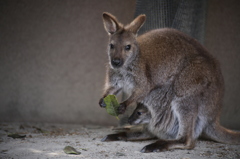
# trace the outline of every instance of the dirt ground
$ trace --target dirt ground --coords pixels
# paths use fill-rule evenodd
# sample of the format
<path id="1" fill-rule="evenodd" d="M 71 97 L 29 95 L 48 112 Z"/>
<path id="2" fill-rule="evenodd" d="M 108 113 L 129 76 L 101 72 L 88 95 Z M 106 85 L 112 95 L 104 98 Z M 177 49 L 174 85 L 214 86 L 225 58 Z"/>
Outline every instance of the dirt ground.
<path id="1" fill-rule="evenodd" d="M 153 153 L 141 153 L 140 151 L 144 146 L 153 142 L 155 140 L 147 141 L 143 141 L 127 142 L 123 141 L 109 142 L 101 142 L 101 140 L 106 134 L 114 133 L 112 129 L 114 127 L 107 127 L 84 125 L 54 124 L 44 124 L 22 123 L 0 123 L 0 159 L 19 159 L 17 158 L 31 159 L 44 158 L 42 159 L 53 158 L 73 158 L 96 159 L 105 158 L 134 159 L 152 159 L 156 158 L 179 159 L 205 159 L 203 158 L 218 159 L 223 158 L 240 159 L 240 145 L 230 145 L 217 143 L 209 141 L 198 141 L 194 150 L 177 150 L 165 152 Z M 71 146 L 81 153 L 80 155 L 76 155 L 66 154 L 63 150 L 65 146 Z M 9 134 L 17 134 L 27 136 L 23 138 L 16 138 L 8 137 Z"/>

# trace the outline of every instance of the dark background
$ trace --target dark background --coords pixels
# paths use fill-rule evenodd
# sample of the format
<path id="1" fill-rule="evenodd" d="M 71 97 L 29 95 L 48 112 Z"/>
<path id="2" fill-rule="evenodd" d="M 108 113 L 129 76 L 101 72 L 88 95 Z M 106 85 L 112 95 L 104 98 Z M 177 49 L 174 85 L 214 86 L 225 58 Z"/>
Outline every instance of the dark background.
<path id="1" fill-rule="evenodd" d="M 106 11 L 112 13 L 124 24 L 128 23 L 134 18 L 135 8 L 135 0 L 65 0 L 2 0 L 0 3 L 0 121 L 39 122 L 72 123 L 109 125 L 117 124 L 117 120 L 106 113 L 104 109 L 99 108 L 98 101 L 101 96 L 104 82 L 105 72 L 105 66 L 108 61 L 106 51 L 108 37 L 103 27 L 102 20 L 102 12 Z M 205 47 L 220 61 L 225 81 L 225 91 L 224 106 L 221 120 L 222 124 L 230 128 L 236 129 L 240 129 L 240 29 L 240 0 L 208 0 L 208 11 L 206 24 Z"/>

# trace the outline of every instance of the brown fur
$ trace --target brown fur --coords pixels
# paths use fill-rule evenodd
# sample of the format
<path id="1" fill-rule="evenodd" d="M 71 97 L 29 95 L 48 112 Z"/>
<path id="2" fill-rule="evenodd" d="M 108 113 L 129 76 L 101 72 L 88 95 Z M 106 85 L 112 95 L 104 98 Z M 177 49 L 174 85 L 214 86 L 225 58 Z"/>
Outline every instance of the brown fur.
<path id="1" fill-rule="evenodd" d="M 145 21 L 145 15 L 140 15 L 127 26 L 122 25 L 114 16 L 108 13 L 103 13 L 103 20 L 105 28 L 109 35 L 109 46 L 108 50 L 109 60 L 103 98 L 109 94 L 116 94 L 124 88 L 128 89 L 130 96 L 127 100 L 122 102 L 118 113 L 124 113 L 127 106 L 134 102 L 145 104 L 151 114 L 151 119 L 148 125 L 148 130 L 161 140 L 151 145 L 144 148 L 142 152 L 157 151 L 161 151 L 167 149 L 174 149 L 178 148 L 185 149 L 192 149 L 196 140 L 202 133 L 214 140 L 219 142 L 240 144 L 240 133 L 231 131 L 224 128 L 219 125 L 219 120 L 222 103 L 224 88 L 224 84 L 223 79 L 218 61 L 198 42 L 194 39 L 176 30 L 167 28 L 154 30 L 148 32 L 140 36 L 136 36 L 138 31 Z M 103 107 L 106 105 L 101 97 L 99 104 Z"/>

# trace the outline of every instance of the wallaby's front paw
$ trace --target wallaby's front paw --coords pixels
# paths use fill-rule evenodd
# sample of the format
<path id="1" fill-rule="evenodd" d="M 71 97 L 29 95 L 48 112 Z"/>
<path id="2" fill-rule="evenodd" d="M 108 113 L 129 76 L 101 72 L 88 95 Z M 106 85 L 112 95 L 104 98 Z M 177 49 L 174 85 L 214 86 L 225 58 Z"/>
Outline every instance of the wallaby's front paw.
<path id="1" fill-rule="evenodd" d="M 168 145 L 167 142 L 163 141 L 163 142 L 156 141 L 158 142 L 153 143 L 148 145 L 143 148 L 142 148 L 141 152 L 143 153 L 158 152 L 162 152 L 167 150 L 168 149 Z"/>
<path id="2" fill-rule="evenodd" d="M 126 141 L 127 139 L 126 133 L 124 132 L 116 134 L 110 134 L 101 139 L 102 142 L 117 141 L 121 140 Z"/>
<path id="3" fill-rule="evenodd" d="M 126 112 L 126 107 L 127 107 L 125 103 L 121 103 L 119 107 L 118 108 L 118 114 L 124 114 L 125 110 Z"/>
<path id="4" fill-rule="evenodd" d="M 101 98 L 99 101 L 99 103 L 100 107 L 101 107 L 105 108 L 106 106 L 105 101 L 104 103 L 104 98 Z"/>

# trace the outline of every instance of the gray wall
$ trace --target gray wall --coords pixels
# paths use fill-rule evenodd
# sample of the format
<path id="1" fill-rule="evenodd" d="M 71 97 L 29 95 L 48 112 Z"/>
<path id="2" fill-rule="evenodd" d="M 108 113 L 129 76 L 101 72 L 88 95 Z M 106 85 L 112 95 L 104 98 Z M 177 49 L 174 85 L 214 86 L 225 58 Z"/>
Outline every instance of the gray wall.
<path id="1" fill-rule="evenodd" d="M 30 0 L 19 1 L 15 0 L 2 0 L 0 3 L 0 121 L 20 121 L 43 122 L 85 123 L 102 124 L 108 125 L 117 123 L 117 120 L 106 113 L 104 109 L 99 108 L 98 101 L 101 96 L 104 81 L 105 71 L 105 65 L 107 62 L 106 47 L 108 38 L 103 28 L 101 16 L 103 11 L 108 11 L 115 15 L 124 23 L 130 22 L 133 18 L 135 7 L 135 0 L 104 0 L 100 1 L 96 0 L 57 0 L 38 0 L 34 1 Z M 207 21 L 206 38 L 206 46 L 221 62 L 226 84 L 226 91 L 222 124 L 231 128 L 236 128 L 240 129 L 240 110 L 239 106 L 240 100 L 239 96 L 240 92 L 240 75 L 239 71 L 240 65 L 240 44 L 239 46 L 240 37 L 239 4 L 238 0 L 225 2 L 225 1 L 210 0 L 209 4 Z"/>
<path id="2" fill-rule="evenodd" d="M 240 0 L 210 0 L 209 2 L 208 11 L 206 33 L 206 41 L 205 39 L 206 46 L 210 52 L 214 54 L 215 58 L 216 56 L 220 62 L 225 81 L 225 90 L 224 107 L 222 111 L 222 124 L 230 128 L 240 129 L 240 28 Z"/>
<path id="3" fill-rule="evenodd" d="M 0 121 L 22 121 L 45 122 L 58 122 L 79 123 L 112 124 L 117 122 L 114 117 L 109 117 L 104 109 L 100 109 L 98 102 L 101 96 L 105 74 L 105 65 L 107 62 L 106 50 L 108 37 L 103 27 L 102 20 L 102 11 L 108 11 L 114 13 L 125 23 L 133 19 L 135 7 L 135 1 L 123 0 L 105 0 L 103 1 L 95 0 L 24 0 L 20 1 L 14 0 L 5 0 L 0 2 L 0 111 Z"/>

